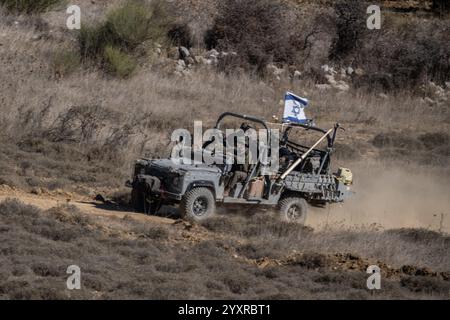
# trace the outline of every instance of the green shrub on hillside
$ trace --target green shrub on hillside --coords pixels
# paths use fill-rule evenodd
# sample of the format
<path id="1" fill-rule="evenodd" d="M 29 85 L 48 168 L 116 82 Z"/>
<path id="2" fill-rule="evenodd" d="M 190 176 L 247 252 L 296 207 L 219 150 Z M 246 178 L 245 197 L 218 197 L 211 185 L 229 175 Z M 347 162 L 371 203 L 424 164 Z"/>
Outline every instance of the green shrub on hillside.
<path id="1" fill-rule="evenodd" d="M 122 7 L 113 11 L 108 14 L 106 22 L 104 26 L 107 38 L 106 40 L 124 49 L 131 50 L 149 38 L 152 21 L 152 14 L 150 10 L 143 5 L 133 2 L 128 2 Z"/>
<path id="2" fill-rule="evenodd" d="M 24 13 L 29 14 L 42 12 L 57 4 L 61 2 L 61 0 L 0 0 L 0 5 L 3 5 L 8 11 L 18 13 Z"/>
<path id="3" fill-rule="evenodd" d="M 104 47 L 111 43 L 106 29 L 104 25 L 94 25 L 90 26 L 82 25 L 81 29 L 78 36 L 78 41 L 80 52 L 81 57 L 84 59 L 91 58 L 89 59 L 94 59 L 103 53 Z"/>
<path id="4" fill-rule="evenodd" d="M 171 20 L 170 16 L 164 6 L 163 1 L 152 1 L 150 5 L 146 5 L 136 1 L 130 1 L 121 7 L 110 12 L 105 22 L 101 24 L 92 26 L 83 26 L 79 36 L 79 44 L 82 57 L 95 57 L 102 53 L 107 46 L 119 47 L 122 51 L 132 52 L 138 46 L 148 40 L 159 41 L 167 34 L 166 30 Z"/>
<path id="5" fill-rule="evenodd" d="M 165 2 L 161 0 L 154 0 L 150 4 L 146 4 L 140 1 L 134 1 L 130 0 L 120 7 L 110 12 L 103 23 L 89 26 L 82 26 L 78 38 L 78 42 L 81 56 L 84 61 L 88 59 L 98 62 L 102 62 L 106 66 L 109 73 L 122 77 L 126 77 L 130 76 L 136 66 L 136 59 L 132 56 L 136 55 L 136 48 L 148 40 L 160 42 L 166 37 L 168 28 L 172 20 Z"/>
<path id="6" fill-rule="evenodd" d="M 136 62 L 133 57 L 126 53 L 122 52 L 118 49 L 111 46 L 107 46 L 104 51 L 104 60 L 106 67 L 107 72 L 118 77 L 123 78 L 127 78 L 132 74 L 136 67 Z"/>

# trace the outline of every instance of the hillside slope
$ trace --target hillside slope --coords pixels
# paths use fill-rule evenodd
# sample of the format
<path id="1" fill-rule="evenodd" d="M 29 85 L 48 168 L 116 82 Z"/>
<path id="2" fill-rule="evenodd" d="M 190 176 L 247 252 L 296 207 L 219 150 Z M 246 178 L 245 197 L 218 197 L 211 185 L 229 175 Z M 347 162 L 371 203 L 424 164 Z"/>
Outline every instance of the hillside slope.
<path id="1" fill-rule="evenodd" d="M 449 52 L 450 20 L 429 12 L 431 1 L 383 1 L 390 9 L 386 33 L 371 35 L 374 44 L 383 44 L 375 65 L 364 65 L 352 56 L 341 61 L 329 61 L 329 52 L 336 37 L 335 15 L 328 1 L 287 1 L 300 4 L 301 13 L 322 23 L 317 31 L 309 19 L 299 21 L 301 35 L 312 51 L 302 53 L 295 65 L 268 64 L 265 76 L 238 69 L 220 69 L 232 52 L 206 50 L 203 40 L 204 32 L 213 25 L 218 9 L 214 1 L 171 1 L 176 7 L 176 22 L 190 25 L 194 44 L 190 50 L 191 59 L 181 57 L 176 44 L 152 39 L 141 42 L 124 60 L 136 62 L 134 72 L 122 78 L 108 72 L 104 58 L 82 59 L 80 52 L 79 32 L 67 30 L 65 6 L 60 5 L 36 15 L 15 14 L 0 8 L 0 284 L 0 299 L 131 299 L 422 299 L 450 297 L 450 198 L 450 81 L 433 81 L 412 62 L 428 63 L 428 52 L 444 55 Z M 312 209 L 306 228 L 280 221 L 278 216 L 266 208 L 249 211 L 245 208 L 221 208 L 216 217 L 202 225 L 192 225 L 179 219 L 172 209 L 167 216 L 157 217 L 135 214 L 128 204 L 130 190 L 122 188 L 138 157 L 166 157 L 170 150 L 170 135 L 176 128 L 192 129 L 194 120 L 202 120 L 205 127 L 211 127 L 222 112 L 231 111 L 272 119 L 283 114 L 283 95 L 287 90 L 309 98 L 308 116 L 325 129 L 338 121 L 346 131 L 339 133 L 332 168 L 350 167 L 355 175 L 354 195 L 346 204 Z M 106 20 L 110 12 L 124 1 L 79 0 L 84 24 L 94 25 Z M 82 291 L 65 290 L 66 270 L 70 264 L 79 264 L 83 273 Z M 366 267 L 375 263 L 382 268 L 382 290 L 372 294 L 366 287 Z M 400 82 L 391 81 L 396 74 L 371 72 L 384 63 L 403 73 Z M 418 77 L 414 87 L 405 85 L 409 75 Z M 415 49 L 425 39 L 425 47 L 438 49 L 424 52 Z M 437 59 L 436 65 L 445 66 L 446 61 Z M 405 35 L 404 41 L 397 40 L 397 35 Z M 393 53 L 388 62 L 385 51 Z"/>

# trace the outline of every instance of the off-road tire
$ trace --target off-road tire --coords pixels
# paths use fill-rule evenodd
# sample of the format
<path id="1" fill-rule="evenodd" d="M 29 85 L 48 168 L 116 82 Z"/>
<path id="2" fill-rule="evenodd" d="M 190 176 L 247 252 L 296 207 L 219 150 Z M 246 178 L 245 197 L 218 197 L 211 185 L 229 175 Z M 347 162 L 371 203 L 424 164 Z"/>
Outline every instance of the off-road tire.
<path id="1" fill-rule="evenodd" d="M 214 215 L 215 211 L 215 199 L 213 193 L 207 188 L 194 188 L 185 194 L 181 202 L 180 206 L 180 210 L 183 217 L 188 220 L 196 222 L 199 222 L 208 218 Z"/>
<path id="2" fill-rule="evenodd" d="M 304 225 L 306 221 L 308 209 L 308 205 L 305 199 L 297 197 L 289 197 L 281 200 L 278 206 L 280 211 L 282 215 L 282 219 L 289 222 L 294 222 L 299 224 Z"/>
<path id="3" fill-rule="evenodd" d="M 131 196 L 131 204 L 135 212 L 141 213 L 145 213 L 145 198 L 144 194 L 140 189 L 135 187 L 135 188 L 132 189 Z"/>

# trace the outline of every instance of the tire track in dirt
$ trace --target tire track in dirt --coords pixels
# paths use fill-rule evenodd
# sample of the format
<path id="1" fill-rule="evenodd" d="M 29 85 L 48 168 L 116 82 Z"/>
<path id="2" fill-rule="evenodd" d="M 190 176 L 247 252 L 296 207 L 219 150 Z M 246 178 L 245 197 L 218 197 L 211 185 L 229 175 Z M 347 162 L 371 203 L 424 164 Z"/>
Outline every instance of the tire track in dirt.
<path id="1" fill-rule="evenodd" d="M 130 216 L 134 219 L 143 222 L 166 225 L 173 224 L 174 220 L 168 218 L 138 214 L 131 211 L 127 211 L 118 207 L 108 206 L 98 201 L 95 201 L 87 197 L 84 197 L 68 193 L 63 191 L 52 193 L 44 193 L 40 195 L 31 194 L 5 185 L 0 185 L 0 201 L 3 201 L 9 198 L 12 199 L 16 199 L 26 204 L 35 206 L 41 209 L 46 210 L 62 205 L 72 205 L 79 209 L 81 212 L 90 216 L 98 216 L 122 219 L 127 216 Z"/>

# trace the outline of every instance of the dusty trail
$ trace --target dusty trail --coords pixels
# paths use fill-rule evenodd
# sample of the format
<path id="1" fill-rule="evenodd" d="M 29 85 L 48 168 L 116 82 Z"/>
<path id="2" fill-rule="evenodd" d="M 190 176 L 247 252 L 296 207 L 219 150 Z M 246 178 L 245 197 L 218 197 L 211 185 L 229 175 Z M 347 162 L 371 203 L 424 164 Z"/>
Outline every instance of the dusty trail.
<path id="1" fill-rule="evenodd" d="M 75 206 L 82 212 L 88 215 L 93 215 L 97 216 L 122 219 L 126 216 L 131 216 L 136 220 L 144 222 L 148 222 L 158 224 L 173 224 L 174 220 L 162 217 L 143 215 L 110 206 L 106 206 L 102 203 L 91 199 L 62 192 L 59 194 L 47 194 L 37 195 L 23 192 L 23 191 L 11 188 L 7 186 L 0 186 L 0 201 L 10 198 L 13 199 L 17 199 L 26 204 L 35 206 L 41 209 L 46 210 L 55 207 L 59 205 L 68 204 Z"/>
<path id="2" fill-rule="evenodd" d="M 329 205 L 325 208 L 310 208 L 307 224 L 317 230 L 328 228 L 338 229 L 342 228 L 375 226 L 382 229 L 403 228 L 423 228 L 443 232 L 450 233 L 450 199 L 448 195 L 450 183 L 450 175 L 433 169 L 415 168 L 408 167 L 402 168 L 387 168 L 383 164 L 373 164 L 367 165 L 356 164 L 351 167 L 355 175 L 354 195 L 343 204 L 335 204 Z M 10 197 L 45 210 L 63 204 L 74 205 L 85 214 L 106 217 L 122 218 L 128 215 L 139 221 L 160 224 L 173 224 L 175 220 L 161 217 L 136 214 L 123 208 L 103 204 L 88 197 L 67 193 L 63 191 L 58 192 L 44 193 L 37 195 L 18 190 L 5 185 L 0 185 L 0 202 Z"/>
<path id="3" fill-rule="evenodd" d="M 450 199 L 449 194 L 450 178 L 448 172 L 444 170 L 412 166 L 398 167 L 389 167 L 379 164 L 360 165 L 351 166 L 355 176 L 355 183 L 352 188 L 356 193 L 343 204 L 333 204 L 326 208 L 312 208 L 308 221 L 309 225 L 318 229 L 328 227 L 338 228 L 343 227 L 354 227 L 374 225 L 383 229 L 402 228 L 423 228 L 443 232 L 450 233 Z"/>

